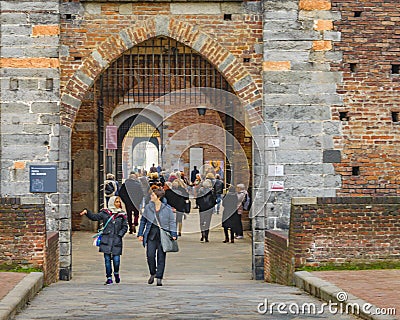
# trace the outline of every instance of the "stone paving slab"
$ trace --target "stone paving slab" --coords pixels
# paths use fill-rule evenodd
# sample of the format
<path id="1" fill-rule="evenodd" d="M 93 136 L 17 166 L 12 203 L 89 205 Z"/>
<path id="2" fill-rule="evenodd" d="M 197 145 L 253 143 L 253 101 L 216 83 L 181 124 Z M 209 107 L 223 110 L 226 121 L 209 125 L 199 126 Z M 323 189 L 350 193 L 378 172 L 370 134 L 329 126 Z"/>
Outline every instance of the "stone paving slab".
<path id="1" fill-rule="evenodd" d="M 44 288 L 16 318 L 17 320 L 50 319 L 201 319 L 336 319 L 356 319 L 350 315 L 333 315 L 326 312 L 322 314 L 291 314 L 286 309 L 286 314 L 279 313 L 275 306 L 271 309 L 271 303 L 294 304 L 300 306 L 305 303 L 313 303 L 320 308 L 322 302 L 297 288 L 251 280 L 251 242 L 249 238 L 226 244 L 222 243 L 223 233 L 219 227 L 210 234 L 210 243 L 201 243 L 199 233 L 187 233 L 179 240 L 180 252 L 176 254 L 168 253 L 166 272 L 162 287 L 147 284 L 148 273 L 144 249 L 135 237 L 131 235 L 125 236 L 121 267 L 122 283 L 109 286 L 102 285 L 105 280 L 103 258 L 91 244 L 91 233 L 77 232 L 73 234 L 73 277 L 71 281 L 61 281 Z M 262 314 L 263 308 L 268 305 L 267 314 Z"/>

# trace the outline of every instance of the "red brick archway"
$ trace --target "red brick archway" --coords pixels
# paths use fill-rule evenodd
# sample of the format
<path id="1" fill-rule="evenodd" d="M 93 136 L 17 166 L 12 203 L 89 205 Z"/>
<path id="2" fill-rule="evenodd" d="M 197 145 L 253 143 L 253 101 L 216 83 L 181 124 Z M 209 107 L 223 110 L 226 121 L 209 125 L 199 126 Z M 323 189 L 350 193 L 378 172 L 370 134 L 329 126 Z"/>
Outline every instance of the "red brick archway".
<path id="1" fill-rule="evenodd" d="M 75 73 L 68 82 L 61 97 L 61 123 L 68 127 L 72 127 L 83 98 L 87 91 L 91 88 L 95 81 L 106 68 L 124 52 L 136 45 L 153 37 L 162 35 L 170 37 L 196 50 L 206 59 L 211 62 L 225 78 L 246 107 L 249 117 L 249 122 L 251 126 L 262 124 L 261 110 L 262 102 L 261 94 L 250 74 L 234 55 L 206 34 L 198 30 L 195 26 L 177 19 L 165 17 L 156 17 L 145 20 L 130 28 L 125 29 L 110 37 L 96 48 L 82 63 L 81 67 Z"/>

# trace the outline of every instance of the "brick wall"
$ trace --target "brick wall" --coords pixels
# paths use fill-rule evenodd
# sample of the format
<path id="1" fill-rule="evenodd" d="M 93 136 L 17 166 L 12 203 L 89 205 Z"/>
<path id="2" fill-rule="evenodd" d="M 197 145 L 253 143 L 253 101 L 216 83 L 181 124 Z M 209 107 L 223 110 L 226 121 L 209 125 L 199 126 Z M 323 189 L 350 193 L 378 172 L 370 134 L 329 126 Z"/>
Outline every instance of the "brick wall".
<path id="1" fill-rule="evenodd" d="M 60 267 L 59 258 L 59 232 L 47 232 L 46 250 L 44 268 L 44 273 L 45 277 L 44 282 L 47 285 L 58 281 L 59 277 L 59 265 Z"/>
<path id="2" fill-rule="evenodd" d="M 44 209 L 44 205 L 26 205 L 21 203 L 19 198 L 2 198 L 0 205 L 0 263 L 23 265 L 29 267 L 37 267 L 42 268 L 45 260 L 46 236 L 46 226 Z"/>
<path id="3" fill-rule="evenodd" d="M 289 247 L 288 236 L 287 232 L 283 231 L 278 231 L 268 230 L 265 234 L 265 260 L 264 277 L 265 281 L 278 283 L 286 285 L 291 285 L 290 280 L 293 273 L 293 266 L 291 262 L 291 257 L 289 253 Z"/>
<path id="4" fill-rule="evenodd" d="M 295 259 L 295 267 L 308 266 L 317 266 L 329 264 L 340 264 L 348 262 L 355 263 L 370 263 L 385 260 L 395 260 L 400 258 L 400 197 L 362 197 L 358 198 L 348 197 L 341 198 L 317 198 L 316 204 L 293 204 L 292 208 L 289 238 L 291 251 Z"/>
<path id="5" fill-rule="evenodd" d="M 338 86 L 337 91 L 343 98 L 343 105 L 332 109 L 332 120 L 340 120 L 340 111 L 342 114 L 342 136 L 336 140 L 336 148 L 342 149 L 342 160 L 340 164 L 336 164 L 336 171 L 342 175 L 342 185 L 337 196 L 363 196 L 367 195 L 376 196 L 395 196 L 400 194 L 400 169 L 400 155 L 397 150 L 400 142 L 400 122 L 392 120 L 392 112 L 399 112 L 400 74 L 392 72 L 392 65 L 400 65 L 399 37 L 395 30 L 398 26 L 400 16 L 398 0 L 367 0 L 362 2 L 343 0 L 332 0 L 332 10 L 341 12 L 341 21 L 334 21 L 334 28 L 341 32 L 341 41 L 334 44 L 334 49 L 343 52 L 343 60 L 338 64 L 334 64 L 332 69 L 342 72 L 343 78 L 342 84 Z"/>
<path id="6" fill-rule="evenodd" d="M 46 232 L 45 210 L 44 205 L 40 205 L 22 204 L 20 198 L 0 198 L 0 264 L 13 265 L 18 265 L 24 267 L 33 267 L 42 269 L 45 275 L 45 283 L 49 284 L 57 281 L 59 272 L 59 236 L 58 232 Z"/>
<path id="7" fill-rule="evenodd" d="M 341 265 L 345 263 L 356 265 L 384 262 L 399 261 L 400 255 L 400 197 L 343 197 L 341 198 L 293 198 L 292 205 L 289 239 L 283 232 L 267 231 L 265 245 L 265 277 L 266 281 L 288 284 L 292 282 L 292 272 L 297 268 L 308 266 Z"/>

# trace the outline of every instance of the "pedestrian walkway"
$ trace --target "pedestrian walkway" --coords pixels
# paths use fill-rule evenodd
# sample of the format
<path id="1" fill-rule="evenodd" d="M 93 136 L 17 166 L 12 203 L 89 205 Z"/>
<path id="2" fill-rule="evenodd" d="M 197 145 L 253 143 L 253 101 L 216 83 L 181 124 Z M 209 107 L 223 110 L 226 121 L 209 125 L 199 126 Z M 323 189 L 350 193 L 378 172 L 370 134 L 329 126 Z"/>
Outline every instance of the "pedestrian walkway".
<path id="1" fill-rule="evenodd" d="M 121 265 L 121 283 L 108 286 L 103 285 L 105 280 L 103 258 L 91 244 L 91 232 L 74 232 L 73 237 L 73 277 L 71 281 L 60 281 L 43 289 L 24 311 L 16 317 L 17 320 L 50 319 L 264 319 L 356 319 L 349 315 L 334 315 L 327 313 L 317 315 L 299 314 L 301 315 L 278 314 L 275 306 L 273 313 L 262 314 L 271 303 L 295 304 L 314 303 L 320 307 L 320 301 L 296 288 L 251 280 L 251 240 L 247 238 L 230 243 L 222 243 L 223 233 L 221 228 L 216 228 L 210 233 L 210 243 L 201 243 L 199 233 L 185 233 L 180 240 L 180 253 L 168 253 L 166 272 L 162 287 L 147 284 L 148 272 L 145 257 L 145 251 L 134 235 L 126 235 Z"/>

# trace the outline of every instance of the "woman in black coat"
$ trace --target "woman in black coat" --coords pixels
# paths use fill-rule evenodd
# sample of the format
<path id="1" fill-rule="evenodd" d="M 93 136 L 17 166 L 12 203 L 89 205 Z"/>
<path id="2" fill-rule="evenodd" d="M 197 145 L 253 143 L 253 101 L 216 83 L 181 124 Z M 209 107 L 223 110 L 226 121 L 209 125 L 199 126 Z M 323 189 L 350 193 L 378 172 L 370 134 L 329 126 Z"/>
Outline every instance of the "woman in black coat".
<path id="1" fill-rule="evenodd" d="M 227 243 L 229 242 L 234 243 L 234 234 L 238 232 L 240 220 L 240 217 L 238 213 L 238 196 L 234 186 L 231 186 L 228 192 L 224 198 L 222 202 L 223 207 L 222 226 L 224 229 L 225 240 L 222 242 Z M 230 241 L 229 238 L 228 231 L 230 228 Z"/>
<path id="2" fill-rule="evenodd" d="M 185 213 L 186 205 L 186 201 L 189 201 L 189 195 L 187 191 L 182 186 L 179 179 L 175 179 L 172 183 L 173 184 L 169 183 L 165 189 L 165 194 L 164 198 L 166 199 L 168 205 L 170 205 L 174 210 L 176 218 L 176 222 L 178 230 L 178 236 L 181 236 L 182 229 L 183 217 Z"/>
<path id="3" fill-rule="evenodd" d="M 216 197 L 213 192 L 211 180 L 207 179 L 203 182 L 203 186 L 199 189 L 198 198 L 196 199 L 196 203 L 199 208 L 200 222 L 200 227 L 202 235 L 200 241 L 209 242 L 209 232 L 211 221 L 212 216 L 215 204 L 216 204 Z"/>
<path id="4" fill-rule="evenodd" d="M 120 268 L 120 256 L 122 253 L 122 246 L 123 244 L 122 239 L 128 229 L 127 218 L 125 212 L 122 211 L 122 206 L 120 197 L 114 196 L 109 199 L 109 209 L 104 209 L 96 214 L 85 208 L 79 215 L 86 215 L 90 220 L 97 221 L 102 221 L 104 228 L 99 248 L 99 252 L 103 252 L 104 256 L 106 272 L 106 280 L 105 285 L 109 285 L 113 283 L 112 278 L 112 268 L 111 261 L 113 262 L 115 282 L 119 284 L 120 280 L 119 270 Z"/>

